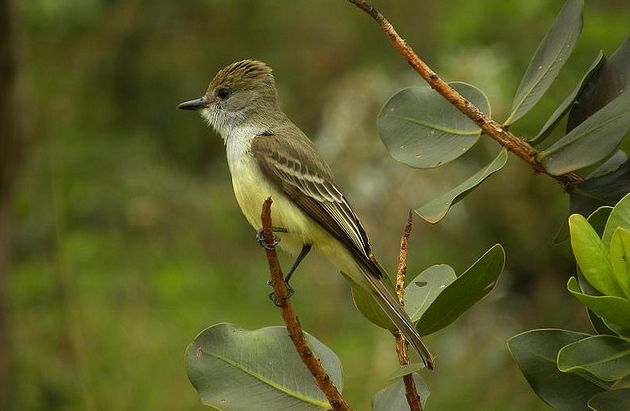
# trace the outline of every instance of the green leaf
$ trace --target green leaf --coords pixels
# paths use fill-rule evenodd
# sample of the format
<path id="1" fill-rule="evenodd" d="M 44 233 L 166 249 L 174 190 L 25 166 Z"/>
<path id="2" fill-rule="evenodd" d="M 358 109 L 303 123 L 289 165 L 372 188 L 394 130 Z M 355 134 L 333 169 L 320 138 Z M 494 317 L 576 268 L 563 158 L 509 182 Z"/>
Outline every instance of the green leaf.
<path id="1" fill-rule="evenodd" d="M 582 18 L 583 0 L 567 0 L 550 29 L 538 47 L 522 79 L 515 96 L 510 115 L 504 123 L 504 126 L 510 125 L 519 119 L 531 109 L 540 99 L 552 84 L 564 64 L 572 52 L 578 37 L 582 29 Z"/>
<path id="2" fill-rule="evenodd" d="M 595 231 L 583 216 L 578 214 L 574 214 L 569 217 L 569 223 L 571 239 L 571 244 L 576 261 L 583 275 L 590 284 L 603 294 L 611 296 L 622 296 L 623 292 L 613 277 L 612 266 L 608 256 L 608 251 Z"/>
<path id="3" fill-rule="evenodd" d="M 619 227 L 630 229 L 630 194 L 627 194 L 615 205 L 606 224 L 602 238 L 605 245 L 609 245 L 613 232 Z"/>
<path id="4" fill-rule="evenodd" d="M 589 295 L 582 292 L 575 277 L 571 277 L 567 284 L 567 288 L 579 301 L 590 309 L 600 317 L 606 321 L 607 325 L 614 324 L 630 330 L 630 304 L 630 300 L 614 296 L 603 296 Z"/>
<path id="5" fill-rule="evenodd" d="M 502 149 L 494 160 L 472 176 L 459 185 L 449 191 L 434 199 L 428 203 L 414 210 L 417 214 L 429 223 L 438 223 L 446 214 L 450 207 L 462 199 L 476 187 L 491 175 L 502 168 L 505 164 L 507 160 L 507 153 L 506 149 Z"/>
<path id="6" fill-rule="evenodd" d="M 298 356 L 289 338 L 285 327 L 271 327 L 250 331 L 231 324 L 223 323 L 212 326 L 200 333 L 186 350 L 185 361 L 189 379 L 199 393 L 202 403 L 221 410 L 252 409 L 314 410 L 330 408 L 325 396 L 316 385 L 313 378 Z M 334 352 L 313 337 L 307 334 L 308 344 L 320 359 L 323 366 L 339 390 L 344 389 L 340 362 Z"/>
<path id="7" fill-rule="evenodd" d="M 630 92 L 622 94 L 602 108 L 549 147 L 539 153 L 537 158 L 551 175 L 560 175 L 589 166 L 603 159 L 616 150 L 618 145 L 630 127 Z"/>
<path id="8" fill-rule="evenodd" d="M 395 94 L 383 107 L 378 117 L 378 131 L 383 142 L 394 159 L 412 167 L 421 168 L 433 168 L 453 160 L 462 155 L 476 143 L 481 132 L 478 126 L 432 89 L 427 86 L 404 89 Z M 487 98 L 481 90 L 469 84 L 458 82 L 448 83 L 473 104 L 490 116 L 490 106 Z"/>
<path id="9" fill-rule="evenodd" d="M 380 327 L 393 332 L 397 328 L 369 292 L 361 286 L 350 280 L 350 282 L 354 304 L 364 317 L 374 324 Z"/>
<path id="10" fill-rule="evenodd" d="M 625 41 L 595 74 L 587 82 L 586 86 L 582 89 L 577 97 L 576 102 L 572 108 L 567 121 L 567 133 L 617 97 L 626 89 L 630 83 L 630 36 Z"/>
<path id="11" fill-rule="evenodd" d="M 557 360 L 559 371 L 566 372 L 578 372 L 585 371 L 605 381 L 609 381 L 613 382 L 625 376 L 630 374 L 630 342 L 616 336 L 602 335 L 588 337 L 567 345 L 559 351 Z"/>
<path id="12" fill-rule="evenodd" d="M 630 388 L 621 389 L 613 390 L 596 395 L 588 401 L 588 405 L 589 409 L 595 411 L 611 411 L 630 410 Z"/>
<path id="13" fill-rule="evenodd" d="M 499 276 L 503 270 L 505 259 L 505 253 L 503 248 L 499 243 L 491 248 L 478 260 L 453 282 L 444 289 L 422 315 L 416 326 L 420 335 L 428 335 L 439 330 L 453 322 L 467 310 L 491 291 L 496 285 Z"/>
<path id="14" fill-rule="evenodd" d="M 425 368 L 424 363 L 410 363 L 400 367 L 396 369 L 393 373 L 389 375 L 386 379 L 390 381 L 396 380 L 405 376 L 406 375 L 410 374 Z"/>
<path id="15" fill-rule="evenodd" d="M 405 290 L 405 307 L 411 318 L 414 322 L 418 320 L 444 289 L 454 281 L 457 277 L 453 269 L 449 266 L 444 264 L 430 266 L 408 284 Z"/>
<path id="16" fill-rule="evenodd" d="M 561 410 L 584 410 L 587 402 L 592 396 L 608 390 L 609 384 L 587 375 L 560 372 L 557 367 L 556 360 L 559 351 L 562 347 L 588 337 L 586 334 L 556 329 L 541 329 L 528 331 L 510 338 L 508 342 L 508 348 L 531 387 L 541 399 L 556 409 Z"/>
<path id="17" fill-rule="evenodd" d="M 534 145 L 541 142 L 548 136 L 558 123 L 569 111 L 573 105 L 579 92 L 583 89 L 588 80 L 595 74 L 605 61 L 605 57 L 603 51 L 600 51 L 595 60 L 588 69 L 576 88 L 572 92 L 553 113 L 535 137 L 530 140 Z"/>
<path id="18" fill-rule="evenodd" d="M 604 206 L 613 206 L 623 198 L 630 190 L 630 163 L 626 154 L 619 150 L 599 167 L 581 183 L 566 187 L 570 197 L 570 212 L 584 215 L 588 215 L 599 207 Z"/>
<path id="19" fill-rule="evenodd" d="M 610 243 L 610 259 L 615 279 L 620 287 L 624 292 L 626 297 L 630 298 L 630 231 L 620 227 L 618 227 L 613 234 Z"/>
<path id="20" fill-rule="evenodd" d="M 587 312 L 590 321 L 593 328 L 598 334 L 607 335 L 618 335 L 614 331 L 610 329 L 603 319 L 591 310 L 590 308 L 586 307 Z M 577 271 L 577 284 L 582 293 L 588 295 L 602 295 L 588 283 L 581 272 L 578 266 Z M 603 224 L 600 230 L 603 231 Z M 589 222 L 591 221 L 589 218 Z"/>
<path id="21" fill-rule="evenodd" d="M 405 396 L 405 388 L 403 380 L 398 380 L 398 381 L 377 392 L 372 399 L 372 411 L 409 411 L 410 408 Z M 414 382 L 418 393 L 420 397 L 423 408 L 429 395 L 429 390 L 419 374 L 413 373 Z"/>

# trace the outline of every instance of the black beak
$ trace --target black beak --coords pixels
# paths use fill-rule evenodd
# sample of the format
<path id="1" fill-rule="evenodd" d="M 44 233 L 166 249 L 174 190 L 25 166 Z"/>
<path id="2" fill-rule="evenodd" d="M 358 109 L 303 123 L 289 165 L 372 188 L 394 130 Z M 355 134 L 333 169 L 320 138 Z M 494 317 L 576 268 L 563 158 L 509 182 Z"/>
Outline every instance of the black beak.
<path id="1" fill-rule="evenodd" d="M 199 110 L 207 107 L 208 105 L 208 100 L 204 97 L 201 98 L 192 100 L 181 103 L 177 106 L 177 109 L 186 110 Z"/>

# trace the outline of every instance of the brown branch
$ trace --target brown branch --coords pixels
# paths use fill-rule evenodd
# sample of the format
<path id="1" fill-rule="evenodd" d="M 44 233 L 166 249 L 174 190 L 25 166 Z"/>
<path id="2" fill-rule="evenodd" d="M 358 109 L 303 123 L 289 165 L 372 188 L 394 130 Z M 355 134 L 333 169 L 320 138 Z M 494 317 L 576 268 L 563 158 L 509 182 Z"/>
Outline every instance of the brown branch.
<path id="1" fill-rule="evenodd" d="M 399 35 L 389 21 L 375 8 L 363 0 L 347 0 L 373 18 L 381 28 L 394 48 L 398 51 L 431 87 L 439 93 L 459 110 L 477 124 L 483 132 L 492 138 L 531 166 L 535 172 L 545 174 L 555 179 L 565 187 L 583 181 L 582 177 L 574 173 L 569 173 L 557 176 L 549 174 L 537 159 L 538 151 L 524 140 L 515 136 L 504 127 L 487 116 L 439 77 L 413 50 Z"/>
<path id="2" fill-rule="evenodd" d="M 299 321 L 293 309 L 289 298 L 289 294 L 274 247 L 268 247 L 266 252 L 271 278 L 271 282 L 283 319 L 286 324 L 289 336 L 295 346 L 297 352 L 305 365 L 313 376 L 317 385 L 326 396 L 333 410 L 352 410 L 341 395 L 321 364 L 319 359 L 309 347 Z M 267 244 L 274 244 L 274 236 L 272 231 L 271 210 L 272 198 L 268 197 L 264 202 L 261 215 L 263 230 L 263 238 Z"/>
<path id="3" fill-rule="evenodd" d="M 398 299 L 401 305 L 404 305 L 404 292 L 405 278 L 407 266 L 408 242 L 412 227 L 412 213 L 410 209 L 408 219 L 403 231 L 400 242 L 400 247 L 395 286 Z M 408 374 L 403 377 L 405 388 L 405 395 L 411 411 L 422 411 L 422 404 L 421 399 L 417 391 L 412 374 Z M 396 331 L 396 351 L 398 355 L 400 365 L 404 366 L 409 364 L 408 355 L 408 344 L 403 335 L 398 331 Z"/>

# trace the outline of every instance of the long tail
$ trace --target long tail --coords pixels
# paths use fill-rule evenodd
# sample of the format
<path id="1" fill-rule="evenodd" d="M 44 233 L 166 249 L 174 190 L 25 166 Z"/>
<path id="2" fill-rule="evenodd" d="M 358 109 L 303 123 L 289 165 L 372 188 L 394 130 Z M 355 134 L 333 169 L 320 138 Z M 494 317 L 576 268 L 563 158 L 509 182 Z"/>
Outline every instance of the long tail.
<path id="1" fill-rule="evenodd" d="M 427 368 L 431 370 L 434 368 L 433 357 L 421 339 L 410 318 L 404 309 L 385 285 L 381 279 L 376 277 L 370 273 L 364 273 L 365 276 L 371 286 L 370 290 L 373 296 L 379 305 L 418 353 Z"/>

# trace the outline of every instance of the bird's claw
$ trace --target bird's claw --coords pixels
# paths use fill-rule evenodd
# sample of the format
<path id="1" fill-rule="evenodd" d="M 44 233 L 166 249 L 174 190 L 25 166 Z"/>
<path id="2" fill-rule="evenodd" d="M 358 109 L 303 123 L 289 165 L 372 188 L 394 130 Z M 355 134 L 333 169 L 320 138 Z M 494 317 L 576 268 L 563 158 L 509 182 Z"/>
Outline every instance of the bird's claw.
<path id="1" fill-rule="evenodd" d="M 274 292 L 269 293 L 268 297 L 277 307 L 281 307 L 282 306 L 294 295 L 295 291 L 289 284 L 285 282 L 285 284 L 287 288 L 287 293 L 285 297 L 281 299 L 277 297 L 276 293 Z M 267 284 L 271 285 L 271 280 L 269 280 Z"/>
<path id="2" fill-rule="evenodd" d="M 257 231 L 256 240 L 260 246 L 268 250 L 275 248 L 280 242 L 280 238 L 273 236 L 273 240 L 271 244 L 270 244 L 265 240 L 263 230 L 261 229 Z M 289 231 L 285 228 L 277 227 L 272 227 L 272 232 L 280 232 L 285 233 Z"/>

